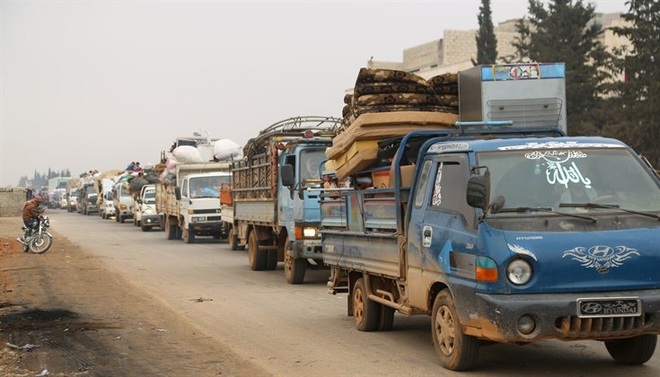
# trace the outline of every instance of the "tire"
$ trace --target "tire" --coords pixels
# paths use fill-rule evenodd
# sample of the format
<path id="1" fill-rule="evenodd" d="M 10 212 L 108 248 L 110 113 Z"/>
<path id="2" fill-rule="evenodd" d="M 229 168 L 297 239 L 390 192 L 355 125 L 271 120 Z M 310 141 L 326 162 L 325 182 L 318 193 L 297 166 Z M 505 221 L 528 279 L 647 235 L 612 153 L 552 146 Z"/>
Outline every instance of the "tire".
<path id="1" fill-rule="evenodd" d="M 301 258 L 294 258 L 291 247 L 291 243 L 288 236 L 285 240 L 284 249 L 284 270 L 286 281 L 290 284 L 301 284 L 304 280 L 306 269 L 306 260 Z"/>
<path id="2" fill-rule="evenodd" d="M 255 271 L 260 270 L 265 270 L 267 262 L 266 255 L 263 250 L 260 250 L 256 233 L 256 230 L 252 230 L 248 237 L 248 259 L 250 268 Z"/>
<path id="3" fill-rule="evenodd" d="M 29 248 L 30 252 L 37 254 L 42 254 L 49 250 L 52 244 L 52 238 L 46 234 L 37 234 L 29 241 Z"/>
<path id="4" fill-rule="evenodd" d="M 389 307 L 385 305 L 379 304 L 379 312 L 378 325 L 377 327 L 378 331 L 389 331 L 392 329 L 393 325 L 395 310 L 394 308 Z"/>
<path id="5" fill-rule="evenodd" d="M 352 294 L 353 312 L 356 328 L 361 331 L 373 331 L 377 330 L 378 325 L 379 307 L 378 309 L 379 304 L 373 301 L 368 298 L 364 280 L 363 278 L 359 278 L 355 283 Z"/>
<path id="6" fill-rule="evenodd" d="M 120 223 L 124 223 L 125 222 L 125 218 L 122 216 L 120 215 L 118 216 L 119 220 Z"/>
<path id="7" fill-rule="evenodd" d="M 187 228 L 189 229 L 183 229 L 182 234 L 183 232 L 183 239 L 184 243 L 189 244 L 191 244 L 195 242 L 195 232 L 193 229 Z"/>
<path id="8" fill-rule="evenodd" d="M 613 359 L 619 363 L 629 365 L 640 365 L 645 363 L 653 356 L 657 342 L 657 335 L 653 334 L 647 334 L 626 339 L 609 341 L 605 341 L 605 345 L 608 352 Z"/>
<path id="9" fill-rule="evenodd" d="M 141 226 L 141 230 L 144 232 L 146 232 L 150 231 L 151 228 L 146 226 Z"/>
<path id="10" fill-rule="evenodd" d="M 476 338 L 465 335 L 462 331 L 459 321 L 453 298 L 446 288 L 436 296 L 433 307 L 432 316 L 432 337 L 435 349 L 442 366 L 447 369 L 457 371 L 469 370 L 475 366 L 477 360 L 479 349 L 479 342 Z"/>
<path id="11" fill-rule="evenodd" d="M 228 242 L 231 249 L 231 250 L 235 251 L 239 249 L 238 244 L 238 237 L 234 234 L 234 230 L 233 227 L 229 229 Z"/>
<path id="12" fill-rule="evenodd" d="M 176 238 L 176 234 L 178 226 L 175 224 L 173 224 L 169 216 L 165 218 L 165 223 L 166 235 L 168 240 L 175 240 Z"/>

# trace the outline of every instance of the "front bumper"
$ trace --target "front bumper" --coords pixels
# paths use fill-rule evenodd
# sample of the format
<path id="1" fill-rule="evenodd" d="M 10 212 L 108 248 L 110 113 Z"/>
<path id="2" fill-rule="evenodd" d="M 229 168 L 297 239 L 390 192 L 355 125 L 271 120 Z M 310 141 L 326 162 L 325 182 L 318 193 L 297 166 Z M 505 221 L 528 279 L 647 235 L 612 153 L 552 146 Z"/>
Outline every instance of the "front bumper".
<path id="1" fill-rule="evenodd" d="M 641 291 L 598 292 L 584 293 L 492 295 L 464 292 L 466 296 L 455 298 L 462 324 L 467 324 L 466 334 L 499 342 L 530 342 L 543 339 L 578 340 L 601 340 L 625 338 L 645 334 L 660 334 L 660 290 L 645 290 Z M 614 299 L 623 297 L 638 298 L 641 302 L 641 315 L 632 317 L 614 315 L 600 318 L 588 318 L 578 316 L 578 299 Z M 535 323 L 534 331 L 527 335 L 518 330 L 519 319 L 524 315 L 531 316 Z"/>
<path id="2" fill-rule="evenodd" d="M 163 216 L 157 215 L 143 215 L 142 219 L 141 220 L 141 225 L 145 227 L 157 227 L 161 226 L 163 222 L 162 217 Z"/>
<path id="3" fill-rule="evenodd" d="M 322 260 L 322 244 L 321 239 L 303 239 L 294 241 L 293 240 L 292 251 L 295 258 L 306 258 L 318 260 Z"/>

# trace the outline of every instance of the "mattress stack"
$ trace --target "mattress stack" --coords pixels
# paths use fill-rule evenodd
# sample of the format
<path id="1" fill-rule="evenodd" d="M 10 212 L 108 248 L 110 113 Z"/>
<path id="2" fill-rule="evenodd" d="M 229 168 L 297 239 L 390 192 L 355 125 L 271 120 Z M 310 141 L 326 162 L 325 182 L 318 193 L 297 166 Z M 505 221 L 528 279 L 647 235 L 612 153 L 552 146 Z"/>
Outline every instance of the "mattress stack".
<path id="1" fill-rule="evenodd" d="M 395 70 L 362 68 L 358 75 L 353 93 L 344 96 L 343 124 L 333 141 L 333 146 L 326 149 L 326 155 L 336 169 L 337 178 L 342 179 L 354 173 L 375 167 L 377 160 L 379 141 L 396 137 L 401 137 L 410 132 L 417 130 L 443 129 L 452 128 L 458 119 L 458 90 L 456 74 L 447 74 L 436 76 L 428 80 L 411 73 Z"/>

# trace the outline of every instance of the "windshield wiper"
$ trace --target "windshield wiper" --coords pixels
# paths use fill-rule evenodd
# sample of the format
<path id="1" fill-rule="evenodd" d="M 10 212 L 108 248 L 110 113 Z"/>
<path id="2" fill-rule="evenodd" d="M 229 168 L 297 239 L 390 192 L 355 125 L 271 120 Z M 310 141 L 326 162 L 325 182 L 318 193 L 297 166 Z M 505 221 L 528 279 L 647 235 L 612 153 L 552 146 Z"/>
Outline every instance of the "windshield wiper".
<path id="1" fill-rule="evenodd" d="M 549 207 L 534 207 L 520 206 L 518 207 L 504 208 L 500 208 L 496 211 L 492 211 L 492 213 L 514 212 L 518 213 L 529 212 L 539 212 L 550 213 L 556 215 L 577 218 L 590 221 L 596 224 L 597 220 L 595 217 L 580 215 L 555 211 Z"/>
<path id="2" fill-rule="evenodd" d="M 646 212 L 638 211 L 627 209 L 622 208 L 618 205 L 612 205 L 593 203 L 560 203 L 559 207 L 577 208 L 598 209 L 614 209 L 629 213 L 636 214 L 660 220 L 660 215 L 650 213 Z"/>

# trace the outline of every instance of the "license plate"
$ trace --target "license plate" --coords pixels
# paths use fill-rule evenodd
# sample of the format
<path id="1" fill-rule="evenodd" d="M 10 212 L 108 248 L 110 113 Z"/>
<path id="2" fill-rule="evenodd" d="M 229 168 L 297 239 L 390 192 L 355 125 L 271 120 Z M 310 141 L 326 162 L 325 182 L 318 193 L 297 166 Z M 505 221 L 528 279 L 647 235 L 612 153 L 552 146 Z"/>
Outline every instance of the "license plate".
<path id="1" fill-rule="evenodd" d="M 577 317 L 586 318 L 620 317 L 626 317 L 641 316 L 641 301 L 639 298 L 629 297 L 618 297 L 616 298 L 583 298 L 577 300 Z"/>

